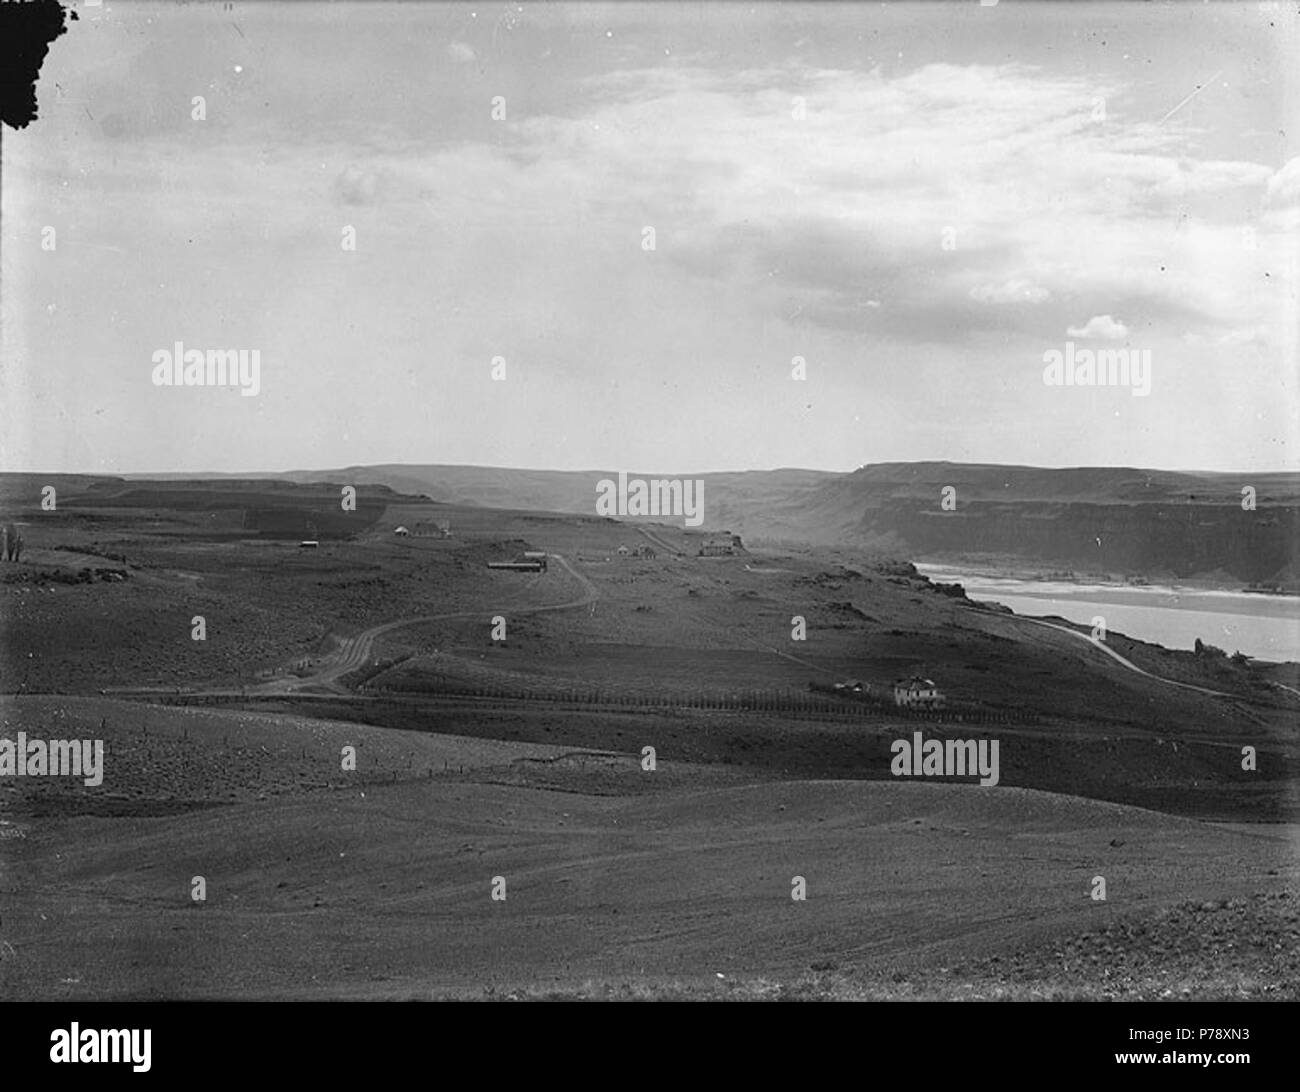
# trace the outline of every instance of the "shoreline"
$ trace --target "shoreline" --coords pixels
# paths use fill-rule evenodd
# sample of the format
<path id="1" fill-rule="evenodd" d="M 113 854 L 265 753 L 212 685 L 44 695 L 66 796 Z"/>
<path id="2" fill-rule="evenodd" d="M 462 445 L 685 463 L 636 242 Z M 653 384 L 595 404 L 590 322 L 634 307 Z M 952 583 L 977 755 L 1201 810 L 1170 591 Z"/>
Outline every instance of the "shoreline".
<path id="1" fill-rule="evenodd" d="M 1082 591 L 1116 591 L 1146 593 L 1156 592 L 1177 595 L 1255 596 L 1263 600 L 1300 601 L 1300 590 L 1275 590 L 1197 577 L 1160 577 L 1129 579 L 1114 574 L 1080 573 L 1044 568 L 1028 568 L 1020 566 L 1000 566 L 987 561 L 965 563 L 925 558 L 913 558 L 912 562 L 919 572 L 932 571 L 941 577 L 947 575 L 993 581 L 1012 581 L 1024 585 L 1054 586 Z M 1019 594 L 1030 595 L 1035 594 L 1030 588 Z"/>
<path id="2" fill-rule="evenodd" d="M 940 563 L 915 562 L 918 573 L 936 583 L 960 583 L 972 601 L 1001 605 L 1021 617 L 1061 618 L 1076 625 L 1085 624 L 1082 616 L 1095 609 L 1104 613 L 1117 633 L 1172 651 L 1191 651 L 1195 637 L 1232 653 L 1235 641 L 1249 634 L 1246 654 L 1257 663 L 1281 665 L 1300 662 L 1300 602 L 1290 597 L 1186 585 L 1069 582 L 1062 579 L 1024 579 L 1001 572 L 971 571 Z"/>

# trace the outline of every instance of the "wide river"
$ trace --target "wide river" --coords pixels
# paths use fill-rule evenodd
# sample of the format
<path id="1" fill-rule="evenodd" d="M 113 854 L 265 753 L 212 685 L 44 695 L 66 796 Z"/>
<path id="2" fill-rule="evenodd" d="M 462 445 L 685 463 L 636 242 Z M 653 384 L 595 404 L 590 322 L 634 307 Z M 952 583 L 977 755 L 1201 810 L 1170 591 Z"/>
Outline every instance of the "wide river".
<path id="1" fill-rule="evenodd" d="M 1091 626 L 1099 615 L 1108 630 L 1173 649 L 1191 649 L 1198 638 L 1231 654 L 1237 650 L 1255 658 L 1271 661 L 1300 661 L 1300 598 L 1161 585 L 1087 584 L 1014 579 L 940 565 L 917 564 L 917 570 L 935 581 L 962 583 L 970 599 L 1002 603 L 1019 614 L 1034 616 L 1054 615 Z"/>

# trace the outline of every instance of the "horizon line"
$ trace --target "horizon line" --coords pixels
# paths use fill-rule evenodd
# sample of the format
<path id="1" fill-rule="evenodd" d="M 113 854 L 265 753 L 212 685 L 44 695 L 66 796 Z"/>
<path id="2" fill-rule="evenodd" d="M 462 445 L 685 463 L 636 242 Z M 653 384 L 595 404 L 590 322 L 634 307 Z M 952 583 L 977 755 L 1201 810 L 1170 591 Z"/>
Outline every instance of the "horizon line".
<path id="1" fill-rule="evenodd" d="M 235 471 L 209 470 L 0 470 L 0 477 L 51 475 L 85 477 L 149 479 L 186 476 L 240 478 L 255 476 L 332 473 L 352 470 L 372 470 L 380 468 L 433 468 L 493 470 L 523 473 L 573 474 L 613 474 L 625 473 L 630 476 L 677 477 L 698 477 L 752 473 L 763 474 L 787 472 L 808 473 L 847 477 L 862 470 L 876 467 L 942 465 L 957 467 L 1052 471 L 1118 470 L 1195 475 L 1271 475 L 1300 474 L 1300 468 L 1258 469 L 1248 470 L 1142 466 L 1127 464 L 1080 464 L 1052 465 L 966 461 L 943 459 L 914 459 L 863 463 L 849 470 L 794 466 L 760 467 L 667 473 L 589 468 L 567 470 L 550 467 L 503 466 L 485 463 L 389 462 L 357 463 L 324 467 L 301 467 L 271 470 L 246 469 Z"/>

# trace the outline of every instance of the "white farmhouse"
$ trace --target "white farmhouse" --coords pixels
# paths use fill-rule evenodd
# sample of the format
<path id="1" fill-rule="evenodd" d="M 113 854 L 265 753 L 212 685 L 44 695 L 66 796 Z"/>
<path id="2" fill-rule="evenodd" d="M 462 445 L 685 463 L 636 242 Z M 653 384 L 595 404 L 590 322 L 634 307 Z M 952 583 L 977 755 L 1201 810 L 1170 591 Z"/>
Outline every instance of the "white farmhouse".
<path id="1" fill-rule="evenodd" d="M 895 704 L 900 707 L 934 708 L 943 705 L 944 698 L 934 681 L 916 676 L 894 682 L 893 691 Z"/>

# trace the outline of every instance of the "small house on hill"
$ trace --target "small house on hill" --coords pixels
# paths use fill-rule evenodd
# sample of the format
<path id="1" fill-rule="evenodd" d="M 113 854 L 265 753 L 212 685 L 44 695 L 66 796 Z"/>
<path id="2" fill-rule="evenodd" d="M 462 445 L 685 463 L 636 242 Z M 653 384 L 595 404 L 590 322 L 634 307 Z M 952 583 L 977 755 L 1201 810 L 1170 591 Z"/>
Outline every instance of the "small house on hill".
<path id="1" fill-rule="evenodd" d="M 927 708 L 937 708 L 943 704 L 944 698 L 934 681 L 917 676 L 894 682 L 893 691 L 895 704 L 900 707 Z"/>
<path id="2" fill-rule="evenodd" d="M 743 547 L 740 537 L 724 531 L 706 535 L 699 548 L 699 556 L 723 556 L 734 555 Z"/>
<path id="3" fill-rule="evenodd" d="M 407 537 L 410 533 L 408 528 L 404 526 L 399 526 L 394 531 L 395 535 L 402 537 Z"/>
<path id="4" fill-rule="evenodd" d="M 617 554 L 621 557 L 625 557 L 629 556 L 630 550 L 624 545 L 620 545 L 617 549 Z"/>

